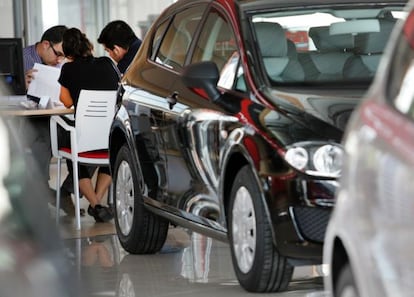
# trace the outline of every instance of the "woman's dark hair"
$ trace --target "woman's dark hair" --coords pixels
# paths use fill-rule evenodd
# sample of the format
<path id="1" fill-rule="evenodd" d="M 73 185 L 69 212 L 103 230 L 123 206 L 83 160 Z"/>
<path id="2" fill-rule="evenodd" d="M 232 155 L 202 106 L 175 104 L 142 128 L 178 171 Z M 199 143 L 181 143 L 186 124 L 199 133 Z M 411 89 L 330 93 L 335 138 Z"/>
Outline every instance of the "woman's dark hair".
<path id="1" fill-rule="evenodd" d="M 116 20 L 109 23 L 105 26 L 101 32 L 97 41 L 101 44 L 110 49 L 113 50 L 115 45 L 119 46 L 127 50 L 128 50 L 130 45 L 137 39 L 137 37 L 131 27 L 125 22 L 121 20 Z"/>
<path id="2" fill-rule="evenodd" d="M 65 56 L 69 57 L 73 59 L 92 56 L 93 46 L 92 44 L 86 36 L 86 35 L 76 28 L 70 28 L 64 33 L 63 38 L 62 48 Z"/>

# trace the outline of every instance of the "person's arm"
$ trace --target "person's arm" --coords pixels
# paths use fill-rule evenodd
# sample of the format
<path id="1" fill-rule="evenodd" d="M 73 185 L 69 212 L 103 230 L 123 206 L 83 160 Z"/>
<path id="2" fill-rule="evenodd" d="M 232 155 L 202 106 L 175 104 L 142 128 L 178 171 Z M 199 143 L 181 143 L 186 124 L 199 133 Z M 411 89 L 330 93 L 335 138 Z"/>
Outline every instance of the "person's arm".
<path id="1" fill-rule="evenodd" d="M 73 106 L 73 100 L 68 89 L 66 87 L 62 86 L 61 85 L 60 96 L 60 100 L 64 105 L 65 107 L 70 108 Z"/>

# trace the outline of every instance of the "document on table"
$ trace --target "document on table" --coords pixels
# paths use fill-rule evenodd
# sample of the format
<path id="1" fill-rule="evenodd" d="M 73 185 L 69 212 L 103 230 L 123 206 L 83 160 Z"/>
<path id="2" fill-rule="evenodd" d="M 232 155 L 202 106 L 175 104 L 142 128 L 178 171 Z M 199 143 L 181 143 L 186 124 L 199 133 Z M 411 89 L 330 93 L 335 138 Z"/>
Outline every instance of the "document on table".
<path id="1" fill-rule="evenodd" d="M 34 78 L 29 85 L 27 94 L 38 98 L 45 97 L 45 96 L 50 98 L 52 102 L 59 102 L 60 89 L 60 85 L 58 81 L 61 69 L 56 67 L 35 63 L 34 68 L 38 70 L 33 73 Z"/>

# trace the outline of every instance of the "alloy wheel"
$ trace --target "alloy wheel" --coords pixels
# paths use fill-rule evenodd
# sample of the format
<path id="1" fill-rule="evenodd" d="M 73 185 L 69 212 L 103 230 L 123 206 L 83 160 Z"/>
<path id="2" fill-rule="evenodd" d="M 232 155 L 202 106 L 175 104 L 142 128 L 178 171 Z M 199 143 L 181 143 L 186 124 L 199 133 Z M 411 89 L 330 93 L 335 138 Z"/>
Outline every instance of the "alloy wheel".
<path id="1" fill-rule="evenodd" d="M 116 206 L 117 218 L 120 229 L 123 235 L 128 235 L 130 232 L 132 227 L 134 210 L 134 185 L 130 166 L 127 161 L 122 161 L 118 169 L 117 175 L 116 186 L 116 193 L 115 197 L 116 201 Z"/>
<path id="2" fill-rule="evenodd" d="M 249 272 L 253 265 L 256 249 L 256 221 L 254 208 L 251 195 L 250 194 L 246 187 L 240 187 L 237 191 L 232 211 L 232 229 L 233 247 L 239 268 L 244 273 Z"/>

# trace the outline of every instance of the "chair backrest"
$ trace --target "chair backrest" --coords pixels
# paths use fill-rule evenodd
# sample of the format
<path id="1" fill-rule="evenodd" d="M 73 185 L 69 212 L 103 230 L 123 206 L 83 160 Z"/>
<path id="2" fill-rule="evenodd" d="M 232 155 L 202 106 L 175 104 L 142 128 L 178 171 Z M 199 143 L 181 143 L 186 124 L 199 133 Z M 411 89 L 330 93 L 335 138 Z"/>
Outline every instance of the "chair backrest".
<path id="1" fill-rule="evenodd" d="M 75 120 L 75 124 L 77 139 L 78 152 L 108 149 L 109 143 L 109 133 L 111 124 L 115 113 L 116 91 L 88 90 L 81 90 L 77 106 Z"/>

